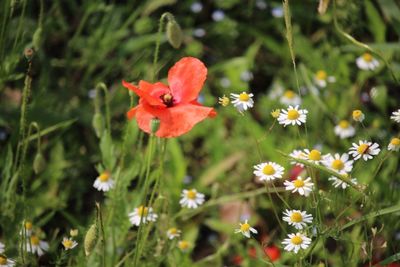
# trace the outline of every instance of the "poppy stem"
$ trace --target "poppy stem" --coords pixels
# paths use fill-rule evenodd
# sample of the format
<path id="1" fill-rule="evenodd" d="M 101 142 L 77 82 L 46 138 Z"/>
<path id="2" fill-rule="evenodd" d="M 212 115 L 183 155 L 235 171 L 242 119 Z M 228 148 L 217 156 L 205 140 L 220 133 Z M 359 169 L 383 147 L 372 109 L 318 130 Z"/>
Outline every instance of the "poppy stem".
<path id="1" fill-rule="evenodd" d="M 169 19 L 173 18 L 173 16 L 171 13 L 167 12 L 166 12 L 162 14 L 159 20 L 159 24 L 158 28 L 156 44 L 154 52 L 153 61 L 153 75 L 152 79 L 154 82 L 157 78 L 158 71 L 157 70 L 157 66 L 156 66 L 158 61 L 159 51 L 161 40 L 161 36 L 163 29 L 164 22 L 166 18 Z"/>

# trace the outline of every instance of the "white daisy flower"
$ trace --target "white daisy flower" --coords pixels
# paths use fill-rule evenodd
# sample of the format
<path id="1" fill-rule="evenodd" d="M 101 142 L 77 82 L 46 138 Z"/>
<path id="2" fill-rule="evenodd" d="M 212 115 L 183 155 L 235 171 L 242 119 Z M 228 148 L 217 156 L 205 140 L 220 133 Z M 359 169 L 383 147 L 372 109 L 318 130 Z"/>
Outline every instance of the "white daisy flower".
<path id="1" fill-rule="evenodd" d="M 371 159 L 380 152 L 379 144 L 360 140 L 359 144 L 353 143 L 351 148 L 350 149 L 349 154 L 353 155 L 354 160 L 358 160 L 362 157 L 364 161 Z"/>
<path id="2" fill-rule="evenodd" d="M 289 156 L 294 158 L 297 159 L 301 159 L 306 160 L 307 158 L 307 156 L 303 151 L 299 150 L 293 150 L 289 155 Z M 303 167 L 304 167 L 304 164 L 298 162 L 294 160 L 293 160 L 289 163 L 293 164 Z"/>
<path id="3" fill-rule="evenodd" d="M 255 169 L 253 173 L 258 177 L 260 181 L 270 181 L 275 179 L 282 178 L 282 176 L 284 172 L 284 168 L 280 165 L 273 162 L 267 162 L 265 163 L 261 163 L 257 165 L 254 166 L 254 170 Z"/>
<path id="4" fill-rule="evenodd" d="M 225 13 L 221 10 L 215 10 L 212 14 L 212 19 L 217 22 L 221 21 L 225 19 Z"/>
<path id="5" fill-rule="evenodd" d="M 179 241 L 177 245 L 179 249 L 183 252 L 187 252 L 190 248 L 191 247 L 191 243 L 187 241 L 183 240 L 182 240 L 180 241 Z"/>
<path id="6" fill-rule="evenodd" d="M 170 228 L 167 231 L 167 235 L 168 239 L 170 239 L 171 240 L 179 237 L 181 233 L 181 230 L 178 229 L 174 227 Z"/>
<path id="7" fill-rule="evenodd" d="M 42 256 L 46 250 L 47 251 L 49 249 L 49 245 L 48 242 L 43 241 L 39 239 L 36 235 L 31 235 L 30 239 L 27 243 L 27 251 L 33 254 L 35 254 L 35 252 L 38 256 Z"/>
<path id="8" fill-rule="evenodd" d="M 248 220 L 244 220 L 246 221 L 242 224 L 243 223 L 239 223 L 240 227 L 239 229 L 235 229 L 235 233 L 242 233 L 245 237 L 250 238 L 251 234 L 251 233 L 256 234 L 258 233 L 257 230 L 252 227 L 248 224 Z"/>
<path id="9" fill-rule="evenodd" d="M 392 138 L 388 146 L 388 150 L 393 151 L 399 151 L 400 147 L 400 139 L 398 138 Z"/>
<path id="10" fill-rule="evenodd" d="M 284 87 L 280 84 L 279 83 L 275 83 L 269 91 L 268 97 L 272 100 L 276 100 L 278 98 L 283 95 L 284 91 Z"/>
<path id="11" fill-rule="evenodd" d="M 301 103 L 301 99 L 295 92 L 291 90 L 287 90 L 280 98 L 280 103 L 281 103 L 288 106 L 289 105 L 295 106 L 296 105 L 300 105 Z"/>
<path id="12" fill-rule="evenodd" d="M 254 77 L 252 72 L 247 70 L 243 71 L 240 75 L 240 79 L 245 82 L 248 82 L 252 80 L 253 78 Z"/>
<path id="13" fill-rule="evenodd" d="M 71 238 L 64 237 L 62 241 L 62 245 L 63 245 L 65 250 L 69 250 L 74 248 L 79 244 L 76 241 Z"/>
<path id="14" fill-rule="evenodd" d="M 314 76 L 314 81 L 318 87 L 323 88 L 327 86 L 328 82 L 331 83 L 332 83 L 336 82 L 336 78 L 333 76 L 328 76 L 326 71 L 322 70 L 320 70 L 316 72 Z"/>
<path id="15" fill-rule="evenodd" d="M 33 225 L 31 221 L 25 221 L 24 225 L 25 229 L 23 229 L 20 231 L 20 235 L 23 235 L 24 234 L 29 237 L 32 233 Z"/>
<path id="16" fill-rule="evenodd" d="M 115 184 L 113 179 L 111 176 L 110 172 L 106 171 L 102 173 L 96 178 L 96 179 L 93 185 L 98 191 L 102 191 L 106 192 L 113 188 Z"/>
<path id="17" fill-rule="evenodd" d="M 152 208 L 140 206 L 141 207 L 135 208 L 133 212 L 129 213 L 129 219 L 132 224 L 136 226 L 139 226 L 141 222 L 145 224 L 148 222 L 155 222 L 158 216 L 158 215 L 154 213 Z"/>
<path id="18" fill-rule="evenodd" d="M 5 245 L 1 242 L 0 243 L 0 253 L 4 253 L 5 249 Z"/>
<path id="19" fill-rule="evenodd" d="M 190 8 L 193 13 L 198 13 L 202 11 L 203 7 L 202 3 L 200 2 L 194 2 L 191 6 Z"/>
<path id="20" fill-rule="evenodd" d="M 340 187 L 344 190 L 345 189 L 349 186 L 349 184 L 343 181 L 336 177 L 332 176 L 327 179 L 330 181 L 332 181 L 332 185 L 336 188 Z M 353 184 L 357 184 L 358 183 L 356 178 L 352 178 L 351 181 Z"/>
<path id="21" fill-rule="evenodd" d="M 225 77 L 224 77 L 219 80 L 219 84 L 224 88 L 227 88 L 231 86 L 231 82 L 229 78 Z"/>
<path id="22" fill-rule="evenodd" d="M 294 106 L 296 107 L 289 106 L 287 110 L 283 109 L 282 109 L 278 119 L 279 124 L 285 125 L 284 126 L 284 127 L 288 125 L 301 125 L 301 124 L 306 122 L 306 114 L 309 112 L 305 109 L 299 109 L 298 105 Z"/>
<path id="23" fill-rule="evenodd" d="M 379 67 L 379 61 L 373 57 L 370 53 L 364 53 L 364 54 L 356 59 L 356 64 L 358 67 L 359 68 L 363 70 L 373 70 Z"/>
<path id="24" fill-rule="evenodd" d="M 350 173 L 353 167 L 353 160 L 349 160 L 349 156 L 346 152 L 341 155 L 337 153 L 333 156 L 330 154 L 325 155 L 323 158 L 322 162 L 326 167 L 331 169 L 331 170 L 335 171 L 340 174 Z"/>
<path id="25" fill-rule="evenodd" d="M 179 202 L 182 207 L 185 207 L 194 209 L 203 204 L 205 200 L 205 198 L 204 194 L 197 192 L 197 190 L 195 189 L 188 190 L 184 189 L 181 194 L 181 198 L 180 202 Z"/>
<path id="26" fill-rule="evenodd" d="M 276 18 L 280 18 L 283 17 L 284 13 L 282 6 L 278 6 L 273 8 L 272 8 L 271 12 L 272 16 Z"/>
<path id="27" fill-rule="evenodd" d="M 341 120 L 338 125 L 335 126 L 334 129 L 335 134 L 341 138 L 342 139 L 351 137 L 355 135 L 355 128 L 346 120 Z"/>
<path id="28" fill-rule="evenodd" d="M 354 110 L 352 113 L 353 120 L 358 122 L 362 122 L 365 118 L 365 116 L 361 110 Z"/>
<path id="29" fill-rule="evenodd" d="M 0 255 L 0 267 L 11 267 L 15 266 L 15 261 L 6 257 L 5 255 Z"/>
<path id="30" fill-rule="evenodd" d="M 395 121 L 395 122 L 400 123 L 400 109 L 396 110 L 398 111 L 393 111 L 392 116 L 390 118 Z"/>
<path id="31" fill-rule="evenodd" d="M 245 92 L 241 92 L 243 93 L 237 94 L 232 93 L 230 94 L 232 101 L 232 103 L 239 112 L 242 113 L 248 109 L 252 108 L 254 106 L 254 102 L 252 98 L 253 96 L 253 94 L 251 93 L 249 94 Z"/>
<path id="32" fill-rule="evenodd" d="M 193 35 L 196 37 L 201 38 L 205 36 L 206 34 L 206 33 L 205 29 L 201 28 L 197 28 L 193 30 Z"/>
<path id="33" fill-rule="evenodd" d="M 309 222 L 311 224 L 313 220 L 313 216 L 311 214 L 307 214 L 306 211 L 294 210 L 286 210 L 284 213 L 283 220 L 287 222 L 289 225 L 293 225 L 295 228 L 300 230 L 306 227 Z"/>
<path id="34" fill-rule="evenodd" d="M 311 178 L 309 177 L 304 180 L 303 179 L 301 176 L 298 176 L 296 180 L 292 181 L 290 181 L 286 180 L 284 183 L 285 189 L 289 191 L 292 191 L 292 193 L 298 192 L 301 195 L 303 195 L 307 197 L 313 189 L 314 184 L 311 182 Z"/>
<path id="35" fill-rule="evenodd" d="M 322 159 L 321 152 L 319 150 L 315 149 L 311 150 L 311 151 L 308 149 L 304 149 L 304 152 L 306 160 L 315 164 L 320 164 L 320 163 Z"/>
<path id="36" fill-rule="evenodd" d="M 288 238 L 284 239 L 285 240 L 281 243 L 286 246 L 283 248 L 287 251 L 293 251 L 297 254 L 300 249 L 307 249 L 309 246 L 312 240 L 303 234 L 298 232 L 299 233 L 293 234 L 295 233 L 289 234 L 288 233 Z"/>

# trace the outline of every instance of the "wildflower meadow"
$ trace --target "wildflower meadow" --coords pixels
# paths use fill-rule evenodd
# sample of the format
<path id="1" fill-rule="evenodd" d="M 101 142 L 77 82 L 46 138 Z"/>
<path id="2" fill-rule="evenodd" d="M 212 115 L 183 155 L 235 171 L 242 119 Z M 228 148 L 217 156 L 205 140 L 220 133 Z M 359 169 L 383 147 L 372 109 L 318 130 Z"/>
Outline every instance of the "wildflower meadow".
<path id="1" fill-rule="evenodd" d="M 214 267 L 233 266 L 400 267 L 400 1 L 392 0 L 134 0 L 121 1 L 2 0 L 0 4 L 0 267 L 27 266 L 130 267 Z"/>

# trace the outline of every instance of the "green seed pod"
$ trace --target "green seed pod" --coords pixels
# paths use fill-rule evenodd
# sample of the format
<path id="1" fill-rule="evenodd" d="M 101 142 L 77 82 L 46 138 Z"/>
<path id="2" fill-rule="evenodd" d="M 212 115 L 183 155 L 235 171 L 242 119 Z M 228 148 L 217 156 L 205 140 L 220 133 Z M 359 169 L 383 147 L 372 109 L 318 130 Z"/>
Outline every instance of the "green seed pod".
<path id="1" fill-rule="evenodd" d="M 85 255 L 88 256 L 89 256 L 94 249 L 97 243 L 98 239 L 98 229 L 97 224 L 92 224 L 87 232 L 85 236 L 84 243 Z"/>
<path id="2" fill-rule="evenodd" d="M 167 39 L 173 48 L 177 49 L 181 46 L 183 38 L 183 34 L 181 29 L 178 23 L 173 19 L 169 19 L 167 23 L 166 30 Z"/>
<path id="3" fill-rule="evenodd" d="M 150 125 L 151 133 L 154 134 L 158 131 L 160 124 L 160 120 L 158 118 L 154 118 L 152 119 L 151 120 Z"/>
<path id="4" fill-rule="evenodd" d="M 33 35 L 32 42 L 33 48 L 37 51 L 38 51 L 41 43 L 42 28 L 40 27 L 38 28 L 37 28 Z"/>
<path id="5" fill-rule="evenodd" d="M 36 174 L 37 174 L 41 172 L 45 169 L 46 165 L 46 162 L 44 157 L 41 152 L 38 152 L 35 157 L 34 160 L 33 165 L 33 169 L 35 173 Z"/>
<path id="6" fill-rule="evenodd" d="M 94 129 L 97 137 L 100 138 L 102 136 L 104 129 L 104 124 L 102 115 L 99 113 L 97 111 L 93 117 L 92 122 L 92 126 Z"/>

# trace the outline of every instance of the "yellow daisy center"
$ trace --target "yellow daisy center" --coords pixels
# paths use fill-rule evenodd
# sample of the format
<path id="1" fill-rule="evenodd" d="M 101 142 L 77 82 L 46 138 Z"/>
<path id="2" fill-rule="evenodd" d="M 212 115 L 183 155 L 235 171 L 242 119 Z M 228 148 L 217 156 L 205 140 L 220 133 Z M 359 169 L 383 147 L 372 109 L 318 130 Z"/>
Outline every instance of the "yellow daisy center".
<path id="1" fill-rule="evenodd" d="M 398 138 L 393 138 L 390 143 L 391 144 L 395 146 L 399 146 L 400 144 L 400 139 Z"/>
<path id="2" fill-rule="evenodd" d="M 225 96 L 221 97 L 219 99 L 219 104 L 220 104 L 224 107 L 228 106 L 230 102 L 229 98 Z"/>
<path id="3" fill-rule="evenodd" d="M 296 222 L 297 223 L 302 221 L 303 219 L 301 213 L 297 212 L 293 212 L 291 216 L 290 217 L 290 218 L 292 222 Z"/>
<path id="4" fill-rule="evenodd" d="M 0 256 L 0 265 L 6 265 L 7 263 L 7 258 L 5 256 L 1 255 Z"/>
<path id="5" fill-rule="evenodd" d="M 295 236 L 291 238 L 291 242 L 296 245 L 298 245 L 302 244 L 303 240 L 301 237 L 296 235 L 297 236 Z"/>
<path id="6" fill-rule="evenodd" d="M 186 194 L 187 198 L 192 199 L 192 200 L 196 198 L 197 194 L 197 192 L 193 190 L 188 190 Z"/>
<path id="7" fill-rule="evenodd" d="M 353 118 L 353 119 L 357 120 L 361 118 L 362 114 L 363 114 L 361 110 L 354 110 L 352 114 Z"/>
<path id="8" fill-rule="evenodd" d="M 346 120 L 341 120 L 339 123 L 340 128 L 345 129 L 347 129 L 350 125 L 348 121 Z"/>
<path id="9" fill-rule="evenodd" d="M 148 208 L 141 206 L 139 207 L 137 212 L 139 216 L 147 216 L 148 212 Z"/>
<path id="10" fill-rule="evenodd" d="M 268 164 L 264 166 L 263 171 L 262 169 L 263 174 L 267 175 L 271 175 L 275 174 L 275 169 L 270 165 Z"/>
<path id="11" fill-rule="evenodd" d="M 308 156 L 308 157 L 310 160 L 317 161 L 321 159 L 321 152 L 317 150 L 313 149 L 315 150 L 311 150 Z"/>
<path id="12" fill-rule="evenodd" d="M 294 181 L 293 184 L 296 188 L 300 188 L 304 186 L 304 181 L 300 179 L 298 179 Z"/>
<path id="13" fill-rule="evenodd" d="M 357 148 L 357 152 L 360 154 L 364 154 L 368 152 L 369 146 L 368 144 L 362 144 Z"/>
<path id="14" fill-rule="evenodd" d="M 170 228 L 169 231 L 170 234 L 173 235 L 177 234 L 177 228 Z"/>
<path id="15" fill-rule="evenodd" d="M 26 221 L 25 224 L 25 229 L 27 230 L 31 230 L 33 226 L 31 222 L 30 221 Z"/>
<path id="16" fill-rule="evenodd" d="M 369 62 L 371 62 L 373 59 L 372 55 L 369 53 L 364 53 L 362 56 L 362 59 L 363 57 L 364 61 Z"/>
<path id="17" fill-rule="evenodd" d="M 295 97 L 295 93 L 291 90 L 287 90 L 284 94 L 284 97 L 291 99 L 293 99 Z"/>
<path id="18" fill-rule="evenodd" d="M 240 230 L 243 232 L 245 232 L 249 231 L 250 227 L 251 226 L 247 223 L 245 223 L 240 226 Z"/>
<path id="19" fill-rule="evenodd" d="M 104 173 L 100 174 L 99 178 L 101 182 L 105 182 L 109 180 L 110 176 L 110 173 L 106 171 L 107 172 L 102 172 Z"/>
<path id="20" fill-rule="evenodd" d="M 73 245 L 73 241 L 69 239 L 66 239 L 65 241 L 64 239 L 62 243 L 65 248 L 71 248 Z"/>
<path id="21" fill-rule="evenodd" d="M 331 165 L 332 168 L 336 170 L 342 170 L 344 168 L 344 164 L 342 160 L 338 159 L 337 159 L 333 160 L 333 161 Z"/>
<path id="22" fill-rule="evenodd" d="M 38 237 L 33 235 L 32 237 L 31 235 L 31 244 L 35 246 L 39 245 L 40 240 L 39 239 Z"/>
<path id="23" fill-rule="evenodd" d="M 316 74 L 316 78 L 319 80 L 326 80 L 327 78 L 327 73 L 325 71 L 321 70 L 319 70 Z"/>
<path id="24" fill-rule="evenodd" d="M 250 97 L 247 93 L 241 93 L 239 96 L 239 100 L 242 101 L 247 101 L 251 98 Z"/>
<path id="25" fill-rule="evenodd" d="M 187 250 L 189 248 L 190 244 L 188 241 L 181 241 L 178 243 L 178 247 L 182 250 Z"/>
<path id="26" fill-rule="evenodd" d="M 287 118 L 290 120 L 294 120 L 298 119 L 300 115 L 298 111 L 294 109 L 292 109 L 288 111 Z"/>

